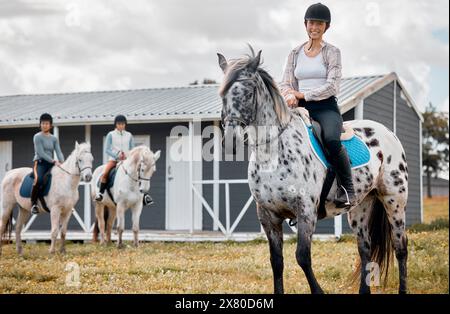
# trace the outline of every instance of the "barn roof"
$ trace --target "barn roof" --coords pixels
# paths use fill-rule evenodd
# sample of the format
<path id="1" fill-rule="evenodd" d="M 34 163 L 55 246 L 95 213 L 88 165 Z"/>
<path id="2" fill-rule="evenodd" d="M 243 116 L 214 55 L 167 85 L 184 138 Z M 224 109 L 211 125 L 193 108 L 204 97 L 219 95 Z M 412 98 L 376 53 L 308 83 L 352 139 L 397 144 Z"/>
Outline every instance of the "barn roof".
<path id="1" fill-rule="evenodd" d="M 220 119 L 220 112 L 222 103 L 218 93 L 218 84 L 193 86 L 143 89 L 47 94 L 35 94 L 4 96 L 0 96 L 0 128 L 36 126 L 41 113 L 48 112 L 54 116 L 55 124 L 60 125 L 103 124 L 111 123 L 115 115 L 122 113 L 126 114 L 131 123 L 184 121 L 193 119 L 212 120 Z M 341 90 L 338 96 L 341 112 L 346 112 L 358 104 L 363 99 L 399 77 L 394 73 L 386 75 L 363 76 L 343 78 L 341 85 Z M 409 99 L 420 118 L 420 113 L 414 103 Z"/>

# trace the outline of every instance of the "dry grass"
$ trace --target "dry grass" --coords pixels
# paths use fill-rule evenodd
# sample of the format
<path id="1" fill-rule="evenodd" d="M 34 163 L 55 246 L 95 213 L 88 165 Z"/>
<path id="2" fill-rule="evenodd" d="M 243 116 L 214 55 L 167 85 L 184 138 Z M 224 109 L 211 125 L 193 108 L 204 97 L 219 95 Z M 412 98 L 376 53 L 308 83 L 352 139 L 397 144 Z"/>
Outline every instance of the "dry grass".
<path id="1" fill-rule="evenodd" d="M 44 244 L 26 245 L 23 258 L 17 256 L 12 245 L 5 246 L 0 261 L 0 293 L 272 293 L 272 274 L 269 259 L 268 244 L 264 241 L 256 241 L 248 243 L 166 243 L 156 242 L 143 244 L 137 249 L 131 247 L 119 251 L 114 247 L 102 247 L 91 244 L 68 244 L 68 254 L 51 256 L 47 253 L 48 245 Z M 439 226 L 440 230 L 417 232 L 409 232 L 409 255 L 408 264 L 409 288 L 411 293 L 449 293 L 448 279 L 449 271 L 449 232 L 448 223 L 445 227 Z M 357 287 L 350 284 L 350 278 L 357 256 L 356 242 L 352 236 L 344 236 L 340 242 L 325 242 L 315 241 L 312 247 L 313 265 L 317 278 L 327 293 L 357 293 Z M 295 259 L 295 243 L 288 241 L 285 245 L 285 290 L 289 293 L 309 293 L 307 282 Z M 424 200 L 424 217 L 426 222 L 448 219 L 448 198 L 435 198 Z M 66 268 L 69 263 L 77 263 L 80 268 L 80 287 L 71 287 L 66 284 L 66 277 L 70 275 Z M 398 274 L 396 265 L 389 279 L 387 287 L 374 290 L 380 293 L 396 293 L 398 284 Z"/>
<path id="2" fill-rule="evenodd" d="M 430 223 L 438 219 L 449 219 L 449 200 L 448 196 L 435 196 L 431 198 L 424 198 L 424 213 L 423 217 L 424 219 L 424 223 Z"/>
<path id="3" fill-rule="evenodd" d="M 119 251 L 114 247 L 101 247 L 91 244 L 69 244 L 67 256 L 49 256 L 47 252 L 48 246 L 44 244 L 25 245 L 24 257 L 17 257 L 13 245 L 5 245 L 3 255 L 0 259 L 0 293 L 272 293 L 272 277 L 267 243 L 259 241 L 248 243 L 145 243 L 138 250 L 130 247 Z M 409 287 L 411 293 L 448 293 L 448 229 L 430 232 L 414 233 L 409 234 Z M 319 281 L 327 293 L 357 293 L 357 287 L 351 286 L 349 280 L 357 255 L 356 245 L 353 237 L 345 237 L 341 242 L 326 242 L 314 241 L 313 246 L 313 266 Z M 287 242 L 285 246 L 285 287 L 287 293 L 309 293 L 306 280 L 295 259 L 295 243 Z M 80 288 L 70 287 L 65 284 L 68 273 L 65 268 L 70 261 L 79 264 L 81 273 Z M 385 289 L 376 289 L 379 293 L 397 293 L 397 269 L 395 268 Z"/>

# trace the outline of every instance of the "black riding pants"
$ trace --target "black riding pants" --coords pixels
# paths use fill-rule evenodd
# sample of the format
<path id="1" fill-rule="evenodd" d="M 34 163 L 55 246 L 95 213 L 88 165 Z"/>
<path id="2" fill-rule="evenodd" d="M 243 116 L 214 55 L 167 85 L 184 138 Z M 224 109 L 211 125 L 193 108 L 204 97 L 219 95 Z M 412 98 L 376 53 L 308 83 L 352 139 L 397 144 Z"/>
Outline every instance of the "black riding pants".
<path id="1" fill-rule="evenodd" d="M 299 106 L 305 107 L 308 111 L 311 118 L 317 121 L 321 125 L 322 131 L 322 136 L 326 150 L 327 150 L 330 157 L 337 156 L 341 148 L 341 143 L 340 138 L 343 126 L 343 120 L 339 110 L 336 97 L 332 96 L 330 98 L 318 101 L 311 101 L 307 102 L 303 100 L 300 101 Z"/>
<path id="2" fill-rule="evenodd" d="M 33 167 L 34 173 L 34 185 L 36 185 L 36 184 L 40 187 L 42 187 L 44 176 L 47 172 L 51 170 L 54 165 L 55 164 L 50 163 L 45 160 L 36 160 L 34 163 L 34 169 Z"/>

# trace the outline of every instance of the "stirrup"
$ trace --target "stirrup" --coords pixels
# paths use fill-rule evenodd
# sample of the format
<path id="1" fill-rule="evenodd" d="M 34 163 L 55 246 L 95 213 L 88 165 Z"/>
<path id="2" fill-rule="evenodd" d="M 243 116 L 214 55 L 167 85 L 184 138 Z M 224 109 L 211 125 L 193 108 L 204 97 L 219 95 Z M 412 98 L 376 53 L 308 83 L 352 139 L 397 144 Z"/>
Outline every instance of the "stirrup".
<path id="1" fill-rule="evenodd" d="M 338 191 L 337 189 L 336 194 L 334 202 L 338 209 L 339 208 L 347 208 L 353 205 L 352 204 L 350 201 L 348 193 L 344 186 L 340 185 L 338 188 L 339 190 L 339 188 L 343 189 L 346 198 L 345 202 L 338 201 L 338 197 L 337 196 Z"/>
<path id="2" fill-rule="evenodd" d="M 345 201 L 344 205 L 349 206 L 351 205 L 349 198 L 348 193 L 344 186 L 342 186 L 340 187 L 344 190 L 346 197 L 346 203 Z"/>
<path id="3" fill-rule="evenodd" d="M 143 202 L 144 206 L 150 205 L 154 203 L 154 202 L 150 195 L 149 194 L 145 194 L 143 198 Z"/>
<path id="4" fill-rule="evenodd" d="M 39 208 L 37 204 L 36 204 L 32 206 L 31 211 L 32 214 L 36 215 L 40 213 Z"/>
<path id="5" fill-rule="evenodd" d="M 103 194 L 102 193 L 98 193 L 95 198 L 95 200 L 100 202 L 101 201 L 103 200 Z"/>

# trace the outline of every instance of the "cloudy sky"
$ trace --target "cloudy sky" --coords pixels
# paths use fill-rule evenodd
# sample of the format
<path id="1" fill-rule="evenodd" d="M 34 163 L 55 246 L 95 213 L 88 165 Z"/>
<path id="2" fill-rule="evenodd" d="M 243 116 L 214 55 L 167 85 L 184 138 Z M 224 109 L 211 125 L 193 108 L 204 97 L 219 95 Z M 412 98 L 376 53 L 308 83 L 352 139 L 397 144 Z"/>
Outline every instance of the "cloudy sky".
<path id="1" fill-rule="evenodd" d="M 208 78 L 220 81 L 222 74 L 217 65 L 216 52 L 220 50 L 226 57 L 234 57 L 247 53 L 246 42 L 263 51 L 264 65 L 276 78 L 280 78 L 285 59 L 291 48 L 307 39 L 302 20 L 306 7 L 316 1 L 284 0 L 144 0 L 123 1 L 113 0 L 58 0 L 20 1 L 0 0 L 0 95 L 161 87 L 166 86 L 183 86 L 193 81 Z M 323 0 L 332 10 L 332 26 L 324 38 L 340 48 L 343 56 L 343 76 L 382 74 L 396 71 L 421 109 L 430 101 L 442 109 L 448 110 L 449 94 L 449 2 L 445 0 Z"/>

